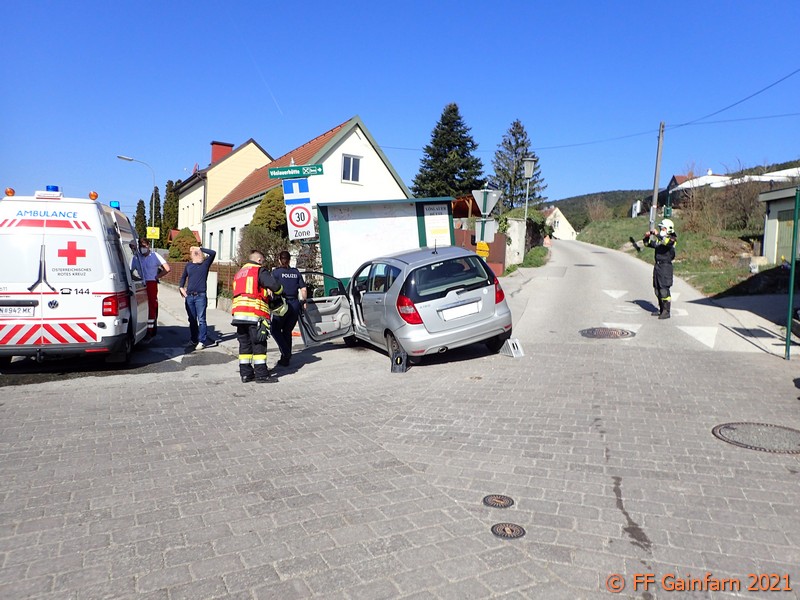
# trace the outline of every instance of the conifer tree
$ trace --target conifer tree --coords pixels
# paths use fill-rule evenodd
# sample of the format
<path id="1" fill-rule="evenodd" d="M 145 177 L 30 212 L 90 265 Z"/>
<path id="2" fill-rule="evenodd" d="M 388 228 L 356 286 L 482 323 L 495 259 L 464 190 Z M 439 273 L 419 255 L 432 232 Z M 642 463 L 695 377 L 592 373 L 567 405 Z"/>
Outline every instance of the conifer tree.
<path id="1" fill-rule="evenodd" d="M 463 121 L 457 104 L 451 102 L 444 109 L 440 119 L 432 133 L 430 143 L 424 147 L 419 171 L 413 182 L 412 193 L 418 197 L 439 197 L 450 196 L 454 198 L 471 194 L 472 190 L 479 189 L 485 184 L 482 176 L 483 166 L 480 158 L 473 156 L 478 146 L 469 133 L 470 129 Z"/>
<path id="2" fill-rule="evenodd" d="M 152 226 L 159 228 L 161 228 L 162 223 L 160 194 L 159 193 L 159 188 L 156 186 L 153 191 L 153 195 L 151 197 L 151 207 L 153 207 L 153 214 L 151 217 Z M 160 246 L 160 240 L 154 240 L 154 247 Z"/>
<path id="3" fill-rule="evenodd" d="M 507 210 L 524 206 L 525 201 L 526 187 L 529 191 L 529 207 L 536 206 L 546 199 L 542 194 L 546 186 L 540 172 L 539 158 L 530 148 L 530 142 L 527 132 L 519 119 L 513 122 L 500 143 L 493 159 L 494 174 L 490 179 L 491 183 L 502 191 L 501 204 Z M 529 185 L 524 176 L 524 160 L 527 156 L 535 160 L 533 172 Z"/>
<path id="4" fill-rule="evenodd" d="M 181 184 L 180 180 L 174 183 L 171 179 L 166 182 L 164 207 L 162 221 L 161 238 L 162 246 L 166 247 L 169 240 L 169 236 L 171 231 L 177 228 L 179 207 L 179 199 L 175 189 Z"/>
<path id="5" fill-rule="evenodd" d="M 137 204 L 134 219 L 134 227 L 137 233 L 138 238 L 142 239 L 146 238 L 146 229 L 147 225 L 146 212 L 144 200 L 140 199 Z"/>

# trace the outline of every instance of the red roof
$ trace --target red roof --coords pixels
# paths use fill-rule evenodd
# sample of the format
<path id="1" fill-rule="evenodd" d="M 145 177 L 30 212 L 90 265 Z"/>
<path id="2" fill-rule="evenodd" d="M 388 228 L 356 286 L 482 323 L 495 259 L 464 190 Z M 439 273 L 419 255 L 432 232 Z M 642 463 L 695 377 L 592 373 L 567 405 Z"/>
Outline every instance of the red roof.
<path id="1" fill-rule="evenodd" d="M 208 214 L 209 215 L 219 212 L 239 202 L 263 193 L 282 184 L 281 179 L 270 179 L 268 169 L 288 166 L 292 164 L 299 165 L 310 164 L 314 157 L 354 119 L 350 119 L 301 146 L 285 154 L 263 167 L 257 169 L 249 175 L 220 201 Z"/>

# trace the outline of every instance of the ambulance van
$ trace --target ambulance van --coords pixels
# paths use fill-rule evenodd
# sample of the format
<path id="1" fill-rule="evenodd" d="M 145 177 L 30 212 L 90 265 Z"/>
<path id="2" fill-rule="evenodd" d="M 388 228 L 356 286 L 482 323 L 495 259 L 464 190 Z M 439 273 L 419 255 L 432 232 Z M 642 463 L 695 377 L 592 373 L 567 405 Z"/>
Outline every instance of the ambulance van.
<path id="1" fill-rule="evenodd" d="M 141 274 L 136 233 L 128 218 L 118 210 L 97 202 L 97 193 L 91 192 L 88 199 L 65 198 L 56 186 L 47 186 L 47 191 L 37 191 L 34 196 L 16 196 L 13 189 L 7 187 L 5 196 L 0 202 L 0 367 L 7 366 L 14 356 L 32 357 L 41 362 L 46 357 L 84 356 L 105 358 L 109 362 L 128 363 L 134 346 L 146 336 L 148 308 L 146 286 Z"/>

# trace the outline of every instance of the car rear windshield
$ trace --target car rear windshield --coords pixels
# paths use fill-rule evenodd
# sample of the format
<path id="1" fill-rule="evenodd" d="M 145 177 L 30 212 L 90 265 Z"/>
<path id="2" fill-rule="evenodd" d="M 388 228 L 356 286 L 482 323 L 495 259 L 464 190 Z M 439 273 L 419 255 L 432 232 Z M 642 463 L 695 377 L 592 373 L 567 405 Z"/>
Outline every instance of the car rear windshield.
<path id="1" fill-rule="evenodd" d="M 468 290 L 477 289 L 493 284 L 494 277 L 491 271 L 478 256 L 466 256 L 434 263 L 418 268 L 412 271 L 404 286 L 404 292 L 414 303 L 435 300 L 443 297 L 453 290 Z"/>

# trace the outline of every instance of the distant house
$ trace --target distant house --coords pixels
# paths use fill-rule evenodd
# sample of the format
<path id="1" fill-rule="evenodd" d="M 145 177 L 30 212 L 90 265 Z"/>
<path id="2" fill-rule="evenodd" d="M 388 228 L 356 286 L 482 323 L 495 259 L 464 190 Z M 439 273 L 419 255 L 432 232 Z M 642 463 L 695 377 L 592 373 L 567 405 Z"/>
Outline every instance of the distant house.
<path id="1" fill-rule="evenodd" d="M 211 161 L 207 168 L 194 170 L 192 175 L 175 188 L 179 199 L 178 229 L 188 228 L 195 232 L 199 232 L 203 240 L 203 220 L 206 214 L 217 206 L 222 199 L 248 175 L 254 170 L 271 162 L 272 157 L 251 138 L 234 150 L 233 144 L 215 141 L 211 141 Z"/>
<path id="2" fill-rule="evenodd" d="M 771 188 L 779 183 L 785 183 L 800 179 L 800 168 L 791 168 L 755 175 L 745 175 L 738 177 L 733 177 L 713 174 L 710 168 L 705 175 L 697 177 L 687 176 L 673 176 L 666 189 L 666 194 L 669 198 L 672 206 L 680 206 L 681 201 L 686 199 L 693 190 L 704 187 L 719 188 L 755 182 L 769 184 Z M 667 198 L 659 194 L 659 205 Z"/>
<path id="3" fill-rule="evenodd" d="M 268 191 L 282 186 L 282 180 L 269 178 L 269 169 L 294 165 L 322 164 L 324 174 L 308 177 L 309 195 L 314 213 L 318 201 L 368 201 L 412 198 L 411 194 L 359 117 L 356 116 L 279 157 L 253 169 L 235 181 L 226 194 L 206 210 L 203 220 L 203 246 L 217 250 L 219 262 L 235 260 L 241 230 L 250 223 L 257 207 Z"/>
<path id="4" fill-rule="evenodd" d="M 545 218 L 545 224 L 553 228 L 552 238 L 556 239 L 567 240 L 572 240 L 576 239 L 577 233 L 558 207 L 550 207 L 541 211 Z"/>

